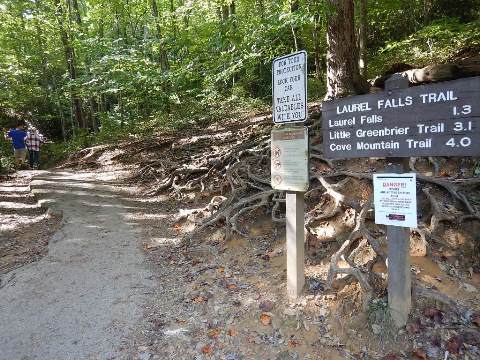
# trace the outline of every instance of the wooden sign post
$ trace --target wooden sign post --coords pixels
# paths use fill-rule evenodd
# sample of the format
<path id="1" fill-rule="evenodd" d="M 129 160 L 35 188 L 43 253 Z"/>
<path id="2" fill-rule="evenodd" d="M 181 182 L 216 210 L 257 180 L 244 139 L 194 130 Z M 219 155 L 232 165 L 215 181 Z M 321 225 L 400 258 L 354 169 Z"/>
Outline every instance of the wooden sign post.
<path id="1" fill-rule="evenodd" d="M 397 327 L 402 327 L 406 325 L 408 320 L 408 316 L 411 310 L 411 276 L 410 253 L 410 230 L 408 227 L 387 225 L 387 236 L 388 248 L 387 252 L 388 262 L 388 282 L 387 286 L 388 294 L 388 304 L 391 317 Z M 391 163 L 387 164 L 385 171 L 391 173 L 396 173 L 401 174 L 408 170 L 408 158 L 391 158 Z M 408 79 L 398 76 L 393 76 L 385 82 L 385 88 L 386 92 L 401 89 L 405 89 L 409 87 Z"/>
<path id="2" fill-rule="evenodd" d="M 278 130 L 272 130 L 271 137 L 271 182 L 272 188 L 286 191 L 286 246 L 287 268 L 287 293 L 292 299 L 301 295 L 305 283 L 304 266 L 304 252 L 305 236 L 304 223 L 305 213 L 304 194 L 308 189 L 309 183 L 308 152 L 308 129 L 304 127 L 291 126 Z M 307 116 L 307 86 L 306 77 L 307 55 L 305 51 L 300 51 L 274 60 L 272 66 L 273 121 L 277 124 L 286 124 L 306 121 Z"/>
<path id="3" fill-rule="evenodd" d="M 290 297 L 295 298 L 301 294 L 304 286 L 304 245 L 305 241 L 304 220 L 305 209 L 304 198 L 304 193 L 308 190 L 309 182 L 308 159 L 308 129 L 304 127 L 293 127 L 271 131 L 271 182 L 273 189 L 286 190 L 286 245 L 287 267 L 287 291 Z"/>
<path id="4" fill-rule="evenodd" d="M 397 327 L 402 327 L 406 325 L 411 308 L 411 277 L 410 254 L 410 229 L 407 227 L 387 225 L 387 236 L 388 248 L 387 252 L 388 260 L 388 304 L 391 316 Z M 386 172 L 402 174 L 406 170 L 400 161 L 394 161 L 386 166 Z"/>
<path id="5" fill-rule="evenodd" d="M 304 192 L 294 192 L 286 191 L 286 242 L 287 264 L 287 290 L 288 294 L 291 298 L 295 298 L 302 294 L 305 282 L 304 267 L 304 246 L 305 242 L 304 221 L 305 205 L 304 196 Z"/>
<path id="6" fill-rule="evenodd" d="M 356 96 L 333 101 L 324 102 L 322 107 L 324 156 L 329 159 L 340 159 L 370 157 L 387 157 L 390 162 L 385 171 L 392 174 L 398 173 L 407 179 L 409 174 L 404 174 L 409 157 L 436 156 L 480 156 L 480 108 L 477 104 L 480 97 L 480 77 L 465 78 L 458 80 L 413 87 L 409 88 L 407 79 L 395 74 L 385 83 L 385 91 L 381 93 Z M 407 208 L 408 201 L 415 198 L 415 191 L 402 191 L 398 189 L 392 198 L 409 194 L 410 200 L 403 198 L 401 202 L 392 201 L 392 211 L 388 214 L 390 222 L 384 222 L 376 216 L 375 223 L 387 224 L 388 258 L 388 297 L 390 312 L 395 324 L 400 327 L 406 324 L 411 306 L 411 289 L 409 247 L 409 224 L 406 220 L 407 216 L 416 221 L 416 198 L 414 213 L 400 213 Z M 375 206 L 379 205 L 375 199 Z"/>

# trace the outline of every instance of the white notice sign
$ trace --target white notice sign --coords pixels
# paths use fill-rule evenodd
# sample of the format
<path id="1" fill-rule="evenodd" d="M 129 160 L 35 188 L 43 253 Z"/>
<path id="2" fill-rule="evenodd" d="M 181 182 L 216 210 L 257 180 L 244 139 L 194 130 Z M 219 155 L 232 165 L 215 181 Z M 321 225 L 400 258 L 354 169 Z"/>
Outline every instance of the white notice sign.
<path id="1" fill-rule="evenodd" d="M 309 181 L 308 156 L 308 129 L 304 127 L 302 128 L 292 129 L 272 130 L 271 135 L 271 187 L 278 190 L 285 190 L 303 192 L 308 191 Z"/>
<path id="2" fill-rule="evenodd" d="M 375 218 L 375 224 L 380 224 L 407 227 L 417 227 L 417 213 L 416 190 L 416 173 L 408 173 L 406 174 L 373 174 L 374 194 Z"/>
<path id="3" fill-rule="evenodd" d="M 307 62 L 307 55 L 305 51 L 301 51 L 275 59 L 272 64 L 273 120 L 276 123 L 284 123 L 305 121 L 307 117 L 307 74 L 306 70 Z"/>

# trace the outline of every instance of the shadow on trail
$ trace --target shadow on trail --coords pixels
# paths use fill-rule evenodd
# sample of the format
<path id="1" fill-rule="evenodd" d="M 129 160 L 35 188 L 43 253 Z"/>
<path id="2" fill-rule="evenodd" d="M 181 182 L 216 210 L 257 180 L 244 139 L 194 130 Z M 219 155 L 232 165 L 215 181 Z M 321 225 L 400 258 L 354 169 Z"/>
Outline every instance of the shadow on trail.
<path id="1" fill-rule="evenodd" d="M 0 327 L 0 346 L 3 357 L 14 360 L 28 358 L 51 359 L 71 358 L 128 359 L 133 339 L 132 334 L 143 314 L 142 305 L 149 290 L 151 279 L 145 266 L 142 245 L 143 241 L 138 223 L 130 218 L 131 214 L 148 212 L 142 202 L 128 199 L 127 195 L 107 182 L 99 182 L 81 173 L 53 173 L 38 174 L 30 186 L 44 205 L 63 214 L 62 227 L 55 234 L 48 245 L 48 252 L 39 262 L 15 271 L 15 276 L 0 289 L 0 307 L 3 318 Z M 8 207 L 18 205 L 17 210 L 23 211 L 15 198 L 2 210 L 9 212 Z"/>
<path id="2" fill-rule="evenodd" d="M 0 183 L 0 275 L 8 273 L 25 265 L 39 260 L 46 254 L 49 239 L 57 229 L 60 219 L 53 218 L 46 215 L 46 209 L 41 208 L 37 202 L 36 198 L 31 194 L 28 182 L 28 177 L 17 176 Z M 6 284 L 0 282 L 0 287 Z"/>

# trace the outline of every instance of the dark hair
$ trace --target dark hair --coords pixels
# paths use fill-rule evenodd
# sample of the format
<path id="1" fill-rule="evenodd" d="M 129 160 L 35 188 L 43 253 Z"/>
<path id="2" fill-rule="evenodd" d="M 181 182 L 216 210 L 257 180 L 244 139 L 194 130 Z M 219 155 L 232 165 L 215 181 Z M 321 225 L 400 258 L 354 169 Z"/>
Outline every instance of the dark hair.
<path id="1" fill-rule="evenodd" d="M 25 125 L 26 124 L 22 122 L 18 122 L 16 126 L 17 127 L 24 127 Z"/>

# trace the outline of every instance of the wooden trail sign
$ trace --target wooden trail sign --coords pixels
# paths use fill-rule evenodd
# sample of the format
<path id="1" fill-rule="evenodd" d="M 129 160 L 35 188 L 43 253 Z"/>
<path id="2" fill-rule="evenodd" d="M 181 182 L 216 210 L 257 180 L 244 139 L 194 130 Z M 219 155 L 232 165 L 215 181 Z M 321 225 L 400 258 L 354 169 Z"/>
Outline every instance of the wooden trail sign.
<path id="1" fill-rule="evenodd" d="M 480 156 L 480 76 L 414 87 L 392 89 L 380 93 L 356 96 L 333 101 L 322 102 L 324 156 L 329 159 L 372 157 L 411 157 L 434 156 Z"/>

